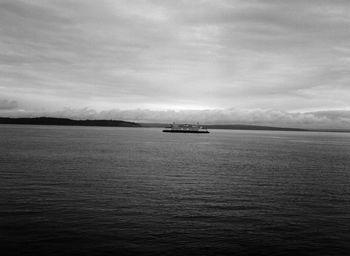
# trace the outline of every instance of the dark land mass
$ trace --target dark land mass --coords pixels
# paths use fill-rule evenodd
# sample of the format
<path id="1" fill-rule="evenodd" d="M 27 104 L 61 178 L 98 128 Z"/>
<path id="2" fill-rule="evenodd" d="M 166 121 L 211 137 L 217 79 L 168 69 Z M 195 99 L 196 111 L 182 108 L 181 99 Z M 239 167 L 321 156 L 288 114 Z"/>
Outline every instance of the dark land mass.
<path id="1" fill-rule="evenodd" d="M 280 131 L 311 131 L 307 129 L 296 128 L 292 128 L 274 127 L 266 126 L 248 125 L 243 125 L 237 124 L 239 125 L 207 125 L 205 126 L 209 129 L 221 129 L 240 130 L 261 130 Z"/>
<path id="2" fill-rule="evenodd" d="M 122 121 L 118 120 L 74 120 L 66 118 L 39 117 L 37 118 L 0 118 L 0 124 L 15 124 L 38 125 L 51 125 L 74 126 L 95 126 L 118 127 L 141 127 L 138 123 Z"/>
<path id="3" fill-rule="evenodd" d="M 350 129 L 316 129 L 311 131 L 326 132 L 333 132 L 346 133 L 350 133 Z"/>
<path id="4" fill-rule="evenodd" d="M 150 128 L 164 128 L 170 125 L 168 124 L 170 123 L 140 123 L 141 127 Z"/>

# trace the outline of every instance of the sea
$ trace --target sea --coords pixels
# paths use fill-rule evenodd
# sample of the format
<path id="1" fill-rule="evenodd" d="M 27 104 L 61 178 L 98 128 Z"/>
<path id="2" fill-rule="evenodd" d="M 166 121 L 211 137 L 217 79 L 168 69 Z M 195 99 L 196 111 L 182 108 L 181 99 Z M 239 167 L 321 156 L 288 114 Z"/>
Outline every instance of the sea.
<path id="1" fill-rule="evenodd" d="M 178 134 L 164 133 L 158 128 L 74 127 L 56 126 L 0 125 L 0 255 L 350 255 L 350 133 L 228 130 L 211 130 L 211 134 Z"/>

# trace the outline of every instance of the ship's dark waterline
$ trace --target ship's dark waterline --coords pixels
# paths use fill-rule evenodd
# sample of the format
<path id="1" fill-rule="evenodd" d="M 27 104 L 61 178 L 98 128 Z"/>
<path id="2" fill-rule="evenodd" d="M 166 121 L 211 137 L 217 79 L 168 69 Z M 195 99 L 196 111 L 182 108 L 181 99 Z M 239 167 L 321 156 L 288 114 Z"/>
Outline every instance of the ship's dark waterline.
<path id="1" fill-rule="evenodd" d="M 160 129 L 126 128 L 18 126 L 1 125 L 0 131 L 0 222 L 1 254 L 24 255 L 113 255 L 117 253 L 147 255 L 220 255 L 224 254 L 237 255 L 253 254 L 266 255 L 348 255 L 350 248 L 350 134 L 332 133 L 245 131 L 212 131 L 207 135 L 162 133 Z"/>

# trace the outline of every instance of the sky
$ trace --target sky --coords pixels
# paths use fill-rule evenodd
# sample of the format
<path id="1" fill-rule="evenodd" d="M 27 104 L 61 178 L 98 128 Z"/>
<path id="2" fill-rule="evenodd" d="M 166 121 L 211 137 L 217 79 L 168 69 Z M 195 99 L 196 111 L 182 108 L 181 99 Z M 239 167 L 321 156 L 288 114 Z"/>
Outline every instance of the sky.
<path id="1" fill-rule="evenodd" d="M 53 116 L 79 119 L 90 118 L 98 119 L 105 118 L 142 122 L 188 122 L 261 124 L 281 126 L 340 128 L 350 128 L 350 1 L 344 0 L 154 0 L 0 0 L 0 116 Z"/>

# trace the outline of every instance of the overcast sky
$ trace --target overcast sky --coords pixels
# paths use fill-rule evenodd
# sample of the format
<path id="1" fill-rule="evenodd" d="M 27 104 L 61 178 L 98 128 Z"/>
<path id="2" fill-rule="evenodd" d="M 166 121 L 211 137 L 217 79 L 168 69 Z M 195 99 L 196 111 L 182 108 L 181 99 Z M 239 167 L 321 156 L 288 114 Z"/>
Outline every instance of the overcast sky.
<path id="1" fill-rule="evenodd" d="M 134 121 L 210 121 L 234 123 L 251 122 L 281 125 L 350 127 L 350 1 L 332 0 L 209 0 L 205 1 L 195 0 L 124 1 L 86 0 L 0 0 L 0 116 L 38 115 L 47 114 L 78 118 L 122 118 Z"/>

